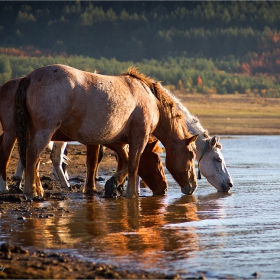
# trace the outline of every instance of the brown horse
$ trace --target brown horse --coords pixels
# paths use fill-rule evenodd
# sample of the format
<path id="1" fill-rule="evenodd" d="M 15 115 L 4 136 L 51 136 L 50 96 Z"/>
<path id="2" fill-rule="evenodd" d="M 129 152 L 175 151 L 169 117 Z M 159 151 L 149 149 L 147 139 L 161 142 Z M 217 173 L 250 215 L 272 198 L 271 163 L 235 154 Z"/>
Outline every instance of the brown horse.
<path id="1" fill-rule="evenodd" d="M 180 186 L 183 193 L 190 194 L 196 189 L 197 184 L 194 166 L 194 160 L 193 143 L 197 137 L 191 135 L 188 131 L 181 112 L 177 110 L 174 101 L 166 95 L 157 82 L 139 73 L 134 69 L 125 74 L 118 76 L 107 76 L 83 71 L 62 65 L 52 65 L 37 69 L 21 80 L 15 96 L 15 119 L 18 139 L 20 144 L 21 154 L 23 162 L 26 154 L 26 167 L 24 192 L 30 197 L 44 194 L 37 175 L 40 154 L 58 129 L 66 136 L 87 145 L 107 144 L 120 142 L 129 144 L 128 184 L 126 193 L 127 197 L 137 197 L 136 180 L 140 158 L 147 143 L 150 134 L 154 134 L 163 144 L 166 150 L 166 166 Z"/>
<path id="2" fill-rule="evenodd" d="M 16 129 L 14 123 L 14 114 L 13 112 L 15 93 L 21 79 L 19 78 L 6 82 L 0 89 L 0 123 L 2 125 L 4 132 L 0 137 L 0 193 L 8 192 L 7 183 L 7 169 L 12 151 L 16 140 Z M 139 169 L 143 180 L 147 183 L 148 187 L 152 190 L 154 195 L 164 195 L 167 189 L 167 181 L 164 173 L 164 169 L 160 157 L 154 152 L 154 148 L 157 142 L 152 142 L 147 144 L 147 146 L 141 158 Z M 95 177 L 96 167 L 98 163 L 98 151 L 99 147 L 94 145 L 87 145 L 87 167 L 88 165 L 87 177 L 84 192 L 89 194 L 97 191 L 95 185 Z M 114 176 L 114 180 L 118 186 L 118 184 L 122 184 L 125 179 L 127 174 L 128 154 L 126 145 L 121 143 L 111 144 L 110 148 L 114 150 L 118 155 L 118 165 L 117 172 Z M 58 173 L 62 187 L 67 187 L 69 186 L 59 164 L 55 164 L 57 173 Z M 55 140 L 64 141 L 70 141 L 71 139 L 59 131 L 54 134 Z M 21 176 L 18 179 L 18 184 L 20 184 Z M 60 154 L 55 156 L 58 156 L 56 157 L 60 158 Z"/>

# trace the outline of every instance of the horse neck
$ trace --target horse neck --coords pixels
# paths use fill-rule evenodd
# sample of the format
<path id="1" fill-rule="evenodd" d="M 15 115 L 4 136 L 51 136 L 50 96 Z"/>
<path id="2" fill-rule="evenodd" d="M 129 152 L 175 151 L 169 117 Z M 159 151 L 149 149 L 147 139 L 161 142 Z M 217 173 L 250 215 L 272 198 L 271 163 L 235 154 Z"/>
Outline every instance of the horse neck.
<path id="1" fill-rule="evenodd" d="M 185 138 L 185 132 L 183 126 L 179 123 L 181 122 L 175 123 L 173 124 L 172 122 L 161 107 L 159 107 L 159 109 L 160 115 L 158 124 L 153 134 L 156 138 L 158 138 L 165 148 L 172 147 L 173 143 L 177 141 L 181 140 Z"/>
<path id="2" fill-rule="evenodd" d="M 203 150 L 205 146 L 205 141 L 209 138 L 204 136 L 206 131 L 202 126 L 197 118 L 191 114 L 185 106 L 169 91 L 165 88 L 163 87 L 167 95 L 171 96 L 175 102 L 178 109 L 179 110 L 183 113 L 189 132 L 193 135 L 199 134 L 199 136 L 197 140 L 196 141 L 196 147 L 195 152 L 197 160 L 201 157 Z"/>
<path id="3" fill-rule="evenodd" d="M 202 127 L 202 126 L 198 119 L 194 116 L 184 107 L 182 111 L 184 112 L 185 120 L 189 130 L 192 135 L 200 134 L 197 140 L 196 141 L 196 150 L 195 148 L 196 159 L 199 160 L 202 154 L 205 147 L 206 141 L 207 140 L 210 138 L 204 134 L 208 132 Z"/>

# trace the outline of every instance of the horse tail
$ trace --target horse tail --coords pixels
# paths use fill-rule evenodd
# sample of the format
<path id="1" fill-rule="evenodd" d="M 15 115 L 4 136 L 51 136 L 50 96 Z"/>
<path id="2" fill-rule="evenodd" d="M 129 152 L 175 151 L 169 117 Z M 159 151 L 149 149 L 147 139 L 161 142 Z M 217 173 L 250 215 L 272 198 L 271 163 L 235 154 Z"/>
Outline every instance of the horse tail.
<path id="1" fill-rule="evenodd" d="M 26 167 L 26 150 L 29 144 L 30 140 L 28 126 L 29 115 L 27 110 L 26 103 L 26 91 L 28 86 L 30 82 L 30 78 L 28 77 L 23 77 L 20 81 L 15 95 L 14 112 L 14 119 L 16 127 L 16 135 L 18 139 L 19 149 L 19 153 L 21 160 L 23 166 Z"/>

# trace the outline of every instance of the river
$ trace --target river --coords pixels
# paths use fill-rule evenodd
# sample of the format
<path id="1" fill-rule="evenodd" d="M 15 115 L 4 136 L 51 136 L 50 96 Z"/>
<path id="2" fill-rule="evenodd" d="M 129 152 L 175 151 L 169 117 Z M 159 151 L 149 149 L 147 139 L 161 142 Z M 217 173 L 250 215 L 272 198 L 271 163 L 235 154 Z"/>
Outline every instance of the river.
<path id="1" fill-rule="evenodd" d="M 12 242 L 26 247 L 40 249 L 52 249 L 69 253 L 88 260 L 115 264 L 125 268 L 131 268 L 170 273 L 180 273 L 183 277 L 204 273 L 208 280 L 229 277 L 233 279 L 254 279 L 253 273 L 258 272 L 262 279 L 280 279 L 280 217 L 279 213 L 280 187 L 280 136 L 227 136 L 220 139 L 223 146 L 222 152 L 235 185 L 230 194 L 219 193 L 202 178 L 196 191 L 193 196 L 183 195 L 171 176 L 167 174 L 169 186 L 167 195 L 163 197 L 152 197 L 150 190 L 142 189 L 140 199 L 105 199 L 98 197 L 87 198 L 80 194 L 71 194 L 69 199 L 62 201 L 47 201 L 36 204 L 41 208 L 53 206 L 59 209 L 68 209 L 48 219 L 29 219 L 19 224 L 13 232 L 0 229 L 0 242 Z M 5 217 L 13 222 L 14 217 Z"/>

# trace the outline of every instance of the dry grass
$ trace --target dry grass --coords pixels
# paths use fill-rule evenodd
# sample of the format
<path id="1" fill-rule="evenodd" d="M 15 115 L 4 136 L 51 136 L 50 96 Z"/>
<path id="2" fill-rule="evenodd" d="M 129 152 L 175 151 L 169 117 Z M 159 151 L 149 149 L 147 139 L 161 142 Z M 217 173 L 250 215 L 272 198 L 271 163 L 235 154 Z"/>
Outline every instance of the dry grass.
<path id="1" fill-rule="evenodd" d="M 260 135 L 264 134 L 269 135 L 280 135 L 280 99 L 255 97 L 243 95 L 211 95 L 189 94 L 183 95 L 176 91 L 175 94 L 188 109 L 193 114 L 197 116 L 204 127 L 208 129 L 211 134 L 245 134 Z"/>

